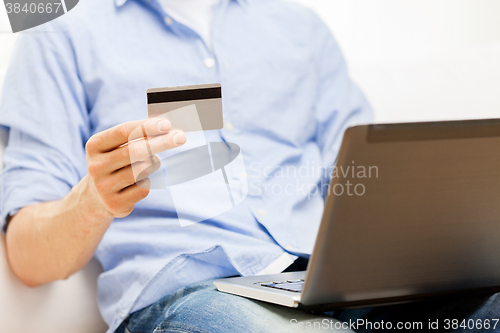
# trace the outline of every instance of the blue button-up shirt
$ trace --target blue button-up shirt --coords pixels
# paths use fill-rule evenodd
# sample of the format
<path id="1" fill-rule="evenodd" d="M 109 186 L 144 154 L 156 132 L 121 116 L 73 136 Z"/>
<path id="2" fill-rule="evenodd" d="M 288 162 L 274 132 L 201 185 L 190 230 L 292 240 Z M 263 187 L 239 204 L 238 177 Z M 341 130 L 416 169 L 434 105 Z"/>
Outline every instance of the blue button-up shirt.
<path id="1" fill-rule="evenodd" d="M 249 194 L 243 202 L 227 212 L 206 221 L 184 228 L 179 226 L 169 190 L 153 190 L 147 198 L 138 203 L 130 216 L 114 221 L 104 236 L 95 255 L 105 269 L 99 278 L 99 306 L 111 332 L 132 312 L 151 304 L 179 288 L 200 280 L 239 275 L 247 276 L 261 271 L 286 252 L 306 256 L 312 251 L 324 204 L 324 190 L 330 176 L 325 170 L 334 164 L 344 131 L 349 125 L 371 121 L 371 109 L 360 91 L 350 80 L 344 60 L 337 44 L 326 25 L 312 12 L 297 4 L 274 0 L 244 0 L 222 1 L 215 16 L 212 33 L 213 48 L 207 48 L 202 39 L 189 28 L 169 19 L 156 0 L 135 0 L 121 1 L 85 0 L 68 14 L 32 30 L 40 32 L 21 35 L 6 79 L 0 107 L 0 123 L 9 130 L 9 143 L 5 156 L 5 168 L 1 176 L 1 221 L 4 231 L 6 215 L 15 213 L 24 206 L 64 197 L 87 173 L 84 145 L 91 135 L 123 122 L 147 118 L 146 92 L 147 88 L 221 82 L 223 89 L 224 120 L 232 124 L 224 129 L 205 133 L 207 141 L 227 141 L 240 145 L 246 166 Z M 215 59 L 215 66 L 207 66 L 207 59 Z"/>

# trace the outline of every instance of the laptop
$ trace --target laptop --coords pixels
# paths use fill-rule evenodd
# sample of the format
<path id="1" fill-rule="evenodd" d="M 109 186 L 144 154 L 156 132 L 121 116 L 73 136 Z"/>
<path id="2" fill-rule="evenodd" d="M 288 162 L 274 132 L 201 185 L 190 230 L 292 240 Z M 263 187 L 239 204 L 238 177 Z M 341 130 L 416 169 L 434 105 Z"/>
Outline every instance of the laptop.
<path id="1" fill-rule="evenodd" d="M 492 293 L 500 291 L 500 119 L 367 125 L 350 127 L 345 133 L 336 165 L 338 175 L 331 180 L 315 245 L 306 270 L 272 275 L 227 278 L 213 281 L 219 291 L 289 307 L 324 309 L 348 308 L 391 304 L 443 296 L 473 293 Z M 340 191 L 351 183 L 351 196 Z M 358 173 L 364 166 L 366 174 Z"/>

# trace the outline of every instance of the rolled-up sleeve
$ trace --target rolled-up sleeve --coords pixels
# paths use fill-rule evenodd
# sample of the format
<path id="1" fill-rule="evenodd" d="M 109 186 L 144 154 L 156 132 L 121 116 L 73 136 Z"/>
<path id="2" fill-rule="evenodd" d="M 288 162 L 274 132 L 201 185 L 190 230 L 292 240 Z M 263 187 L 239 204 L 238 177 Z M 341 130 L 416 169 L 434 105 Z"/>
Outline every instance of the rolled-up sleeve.
<path id="1" fill-rule="evenodd" d="M 315 110 L 317 123 L 316 140 L 321 151 L 325 167 L 334 166 L 344 133 L 349 126 L 371 122 L 373 118 L 373 112 L 365 96 L 355 83 L 350 78 L 344 57 L 335 39 L 329 29 L 321 20 L 317 17 L 314 32 L 316 42 L 317 68 L 319 80 L 319 87 Z"/>
<path id="2" fill-rule="evenodd" d="M 0 124 L 9 132 L 9 140 L 4 157 L 5 167 L 0 176 L 0 224 L 2 231 L 6 231 L 6 216 L 15 214 L 19 209 L 32 204 L 60 199 L 66 195 L 70 190 L 87 173 L 84 144 L 90 135 L 89 115 L 86 106 L 84 89 L 78 75 L 77 63 L 70 41 L 64 29 L 56 25 L 44 25 L 44 32 L 35 29 L 28 34 L 22 34 L 19 38 L 5 81 L 0 104 Z"/>

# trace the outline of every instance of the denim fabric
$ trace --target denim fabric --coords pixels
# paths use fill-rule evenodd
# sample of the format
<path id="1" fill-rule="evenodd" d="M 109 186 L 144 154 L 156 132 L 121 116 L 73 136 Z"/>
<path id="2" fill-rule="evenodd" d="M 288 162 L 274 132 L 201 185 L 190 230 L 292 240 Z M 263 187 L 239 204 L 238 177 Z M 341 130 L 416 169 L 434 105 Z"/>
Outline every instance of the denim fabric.
<path id="1" fill-rule="evenodd" d="M 422 329 L 413 329 L 413 331 L 428 332 L 428 331 L 441 332 L 500 332 L 500 294 L 495 295 L 469 296 L 460 296 L 409 303 L 403 304 L 370 308 L 354 309 L 334 312 L 334 317 L 345 322 L 352 322 L 361 319 L 371 323 L 386 323 L 391 322 L 392 326 L 396 327 L 397 323 L 409 323 L 411 324 L 419 322 L 423 324 Z M 381 329 L 377 330 L 372 326 L 362 325 L 364 326 L 358 326 L 356 332 L 362 333 L 392 331 L 387 329 Z M 438 323 L 437 329 L 429 329 L 429 323 L 437 323 Z M 486 322 L 490 323 L 490 329 L 483 328 Z"/>
<path id="2" fill-rule="evenodd" d="M 149 333 L 186 332 L 200 333 L 299 332 L 334 332 L 341 331 L 334 325 L 340 321 L 345 323 L 344 328 L 351 328 L 357 332 L 394 331 L 398 323 L 422 323 L 422 329 L 414 329 L 413 331 L 427 332 L 429 323 L 439 320 L 439 328 L 436 332 L 450 331 L 455 332 L 500 332 L 500 320 L 494 329 L 494 319 L 500 319 L 500 298 L 498 294 L 491 296 L 477 296 L 459 297 L 369 308 L 336 311 L 319 315 L 219 292 L 215 288 L 211 280 L 191 285 L 183 288 L 152 305 L 132 314 L 121 324 L 115 333 Z M 446 330 L 446 319 L 450 320 L 450 326 L 454 325 L 452 320 L 457 320 L 459 328 Z M 491 324 L 489 329 L 479 328 L 478 322 L 485 323 L 487 319 Z M 384 323 L 386 329 L 374 329 L 375 323 Z M 353 326 L 361 319 L 366 320 L 364 325 Z M 393 330 L 387 329 L 388 322 L 392 324 Z M 300 330 L 298 325 L 302 321 L 304 329 Z M 470 327 L 459 327 L 463 322 Z M 314 329 L 314 323 L 318 324 Z M 343 331 L 353 332 L 347 329 Z"/>
<path id="3" fill-rule="evenodd" d="M 320 323 L 325 319 L 329 322 L 336 320 L 326 315 L 318 316 L 299 310 L 253 300 L 216 291 L 211 279 L 188 286 L 144 309 L 131 314 L 129 318 L 121 324 L 115 333 L 164 333 L 171 332 L 210 333 L 234 333 L 267 332 L 273 333 L 288 332 L 320 332 L 324 331 L 333 332 L 352 332 L 348 330 L 324 330 L 320 329 L 308 330 L 299 330 L 297 323 L 306 321 Z"/>

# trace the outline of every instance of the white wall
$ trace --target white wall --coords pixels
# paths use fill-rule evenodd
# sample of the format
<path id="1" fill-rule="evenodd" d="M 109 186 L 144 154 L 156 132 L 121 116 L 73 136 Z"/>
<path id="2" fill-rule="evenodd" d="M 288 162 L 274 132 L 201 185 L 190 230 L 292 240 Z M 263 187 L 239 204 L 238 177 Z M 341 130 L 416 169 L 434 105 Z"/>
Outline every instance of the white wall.
<path id="1" fill-rule="evenodd" d="M 500 117 L 500 1 L 496 0 L 295 0 L 315 9 L 330 26 L 345 53 L 353 77 L 366 93 L 376 111 L 376 120 L 380 122 Z"/>
<path id="2" fill-rule="evenodd" d="M 295 0 L 315 9 L 330 26 L 345 53 L 353 77 L 365 92 L 375 109 L 377 122 L 500 117 L 500 0 Z M 0 81 L 3 76 L 16 35 L 1 32 L 8 30 L 4 8 L 0 6 Z"/>

